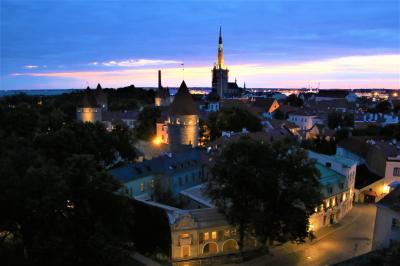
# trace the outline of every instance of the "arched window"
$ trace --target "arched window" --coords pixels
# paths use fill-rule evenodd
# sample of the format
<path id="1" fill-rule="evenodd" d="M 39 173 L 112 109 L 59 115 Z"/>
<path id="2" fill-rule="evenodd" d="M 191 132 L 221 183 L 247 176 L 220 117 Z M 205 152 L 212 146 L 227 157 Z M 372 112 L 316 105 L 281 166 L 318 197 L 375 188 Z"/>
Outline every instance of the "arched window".
<path id="1" fill-rule="evenodd" d="M 237 241 L 233 239 L 230 239 L 226 241 L 223 245 L 223 252 L 237 251 L 239 249 Z"/>
<path id="2" fill-rule="evenodd" d="M 218 252 L 218 247 L 216 243 L 210 242 L 212 243 L 208 243 L 204 246 L 203 250 L 203 254 L 213 254 Z"/>

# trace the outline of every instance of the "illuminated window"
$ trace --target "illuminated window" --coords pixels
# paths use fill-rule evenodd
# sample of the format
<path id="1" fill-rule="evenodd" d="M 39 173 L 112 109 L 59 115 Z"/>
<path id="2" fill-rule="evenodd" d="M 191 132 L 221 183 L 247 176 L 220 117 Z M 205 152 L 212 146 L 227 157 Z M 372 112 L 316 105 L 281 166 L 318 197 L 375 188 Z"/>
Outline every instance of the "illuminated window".
<path id="1" fill-rule="evenodd" d="M 143 192 L 145 190 L 144 183 L 141 183 L 140 186 L 140 191 Z"/>
<path id="2" fill-rule="evenodd" d="M 217 232 L 216 231 L 212 231 L 212 236 L 211 234 L 212 240 L 216 240 L 217 238 Z"/>
<path id="3" fill-rule="evenodd" d="M 155 185 L 154 180 L 151 180 L 150 184 L 151 188 L 154 188 Z"/>
<path id="4" fill-rule="evenodd" d="M 205 241 L 209 240 L 209 234 L 210 233 L 206 232 L 204 234 L 204 239 Z"/>
<path id="5" fill-rule="evenodd" d="M 187 233 L 184 233 L 180 234 L 180 237 L 183 238 L 188 238 L 189 236 L 189 234 Z"/>

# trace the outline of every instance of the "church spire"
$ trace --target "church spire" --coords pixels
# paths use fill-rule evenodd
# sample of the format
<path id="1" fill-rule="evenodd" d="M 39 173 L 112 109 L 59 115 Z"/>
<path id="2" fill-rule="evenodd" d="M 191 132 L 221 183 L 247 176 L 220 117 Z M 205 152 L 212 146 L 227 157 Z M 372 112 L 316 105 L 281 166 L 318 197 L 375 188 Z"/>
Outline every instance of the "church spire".
<path id="1" fill-rule="evenodd" d="M 224 63 L 223 60 L 223 56 L 222 39 L 222 30 L 220 25 L 219 37 L 218 52 L 218 68 L 222 68 Z"/>

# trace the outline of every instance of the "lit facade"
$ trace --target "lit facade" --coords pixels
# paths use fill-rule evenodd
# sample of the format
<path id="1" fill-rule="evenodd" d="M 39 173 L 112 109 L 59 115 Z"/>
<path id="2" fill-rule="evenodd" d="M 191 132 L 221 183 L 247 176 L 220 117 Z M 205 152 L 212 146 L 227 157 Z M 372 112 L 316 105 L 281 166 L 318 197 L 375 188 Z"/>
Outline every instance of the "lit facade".
<path id="1" fill-rule="evenodd" d="M 309 151 L 309 158 L 316 160 L 316 166 L 321 174 L 320 181 L 322 187 L 323 203 L 315 209 L 315 213 L 310 218 L 310 230 L 318 230 L 324 226 L 338 222 L 341 219 L 352 209 L 352 205 L 354 194 L 354 188 L 357 163 L 354 161 L 338 156 L 330 156 Z"/>

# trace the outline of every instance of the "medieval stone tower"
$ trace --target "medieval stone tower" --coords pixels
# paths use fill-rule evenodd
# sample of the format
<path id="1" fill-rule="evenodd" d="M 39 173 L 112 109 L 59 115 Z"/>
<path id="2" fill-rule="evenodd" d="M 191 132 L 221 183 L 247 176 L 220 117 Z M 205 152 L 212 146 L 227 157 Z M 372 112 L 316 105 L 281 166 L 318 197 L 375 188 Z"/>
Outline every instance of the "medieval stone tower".
<path id="1" fill-rule="evenodd" d="M 102 106 L 99 105 L 94 94 L 90 88 L 88 87 L 85 91 L 83 95 L 83 98 L 81 103 L 77 108 L 76 112 L 77 120 L 83 122 L 88 122 L 93 123 L 102 121 Z"/>
<path id="2" fill-rule="evenodd" d="M 197 107 L 184 81 L 183 81 L 170 107 L 169 119 L 168 124 L 168 131 L 169 147 L 171 152 L 179 151 L 182 147 L 182 145 L 190 145 L 195 148 L 198 144 L 198 127 L 199 119 Z"/>

